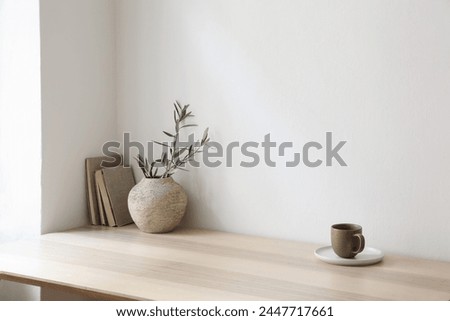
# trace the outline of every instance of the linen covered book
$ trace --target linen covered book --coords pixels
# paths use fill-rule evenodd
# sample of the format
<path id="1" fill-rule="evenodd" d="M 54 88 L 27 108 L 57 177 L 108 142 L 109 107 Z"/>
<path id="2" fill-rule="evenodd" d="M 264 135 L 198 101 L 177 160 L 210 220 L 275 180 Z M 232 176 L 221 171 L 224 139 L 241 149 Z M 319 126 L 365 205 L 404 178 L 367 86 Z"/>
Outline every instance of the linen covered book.
<path id="1" fill-rule="evenodd" d="M 130 191 L 135 185 L 135 181 L 131 167 L 125 167 L 119 166 L 114 168 L 105 168 L 101 170 L 103 175 L 104 183 L 109 200 L 110 205 L 116 226 L 121 226 L 133 223 L 133 221 L 130 215 L 128 207 L 128 195 Z M 107 202 L 103 198 L 103 205 Z M 115 226 L 110 224 L 108 225 Z"/>
<path id="2" fill-rule="evenodd" d="M 85 162 L 86 178 L 86 193 L 87 201 L 90 223 L 94 225 L 98 225 L 102 224 L 100 213 L 99 205 L 96 188 L 95 176 L 95 172 L 105 167 L 110 167 L 117 166 L 121 165 L 121 157 L 116 158 L 112 163 L 110 158 L 103 156 L 96 157 L 86 158 Z"/>

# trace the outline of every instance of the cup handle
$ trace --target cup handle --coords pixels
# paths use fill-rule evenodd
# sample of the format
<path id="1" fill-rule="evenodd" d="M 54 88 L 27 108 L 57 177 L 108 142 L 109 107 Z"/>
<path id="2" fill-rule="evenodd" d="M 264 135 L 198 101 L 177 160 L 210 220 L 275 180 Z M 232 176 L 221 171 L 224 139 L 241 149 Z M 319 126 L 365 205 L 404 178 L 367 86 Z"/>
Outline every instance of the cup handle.
<path id="1" fill-rule="evenodd" d="M 363 251 L 365 246 L 365 239 L 363 235 L 361 234 L 354 234 L 353 237 L 358 238 L 359 242 L 359 246 L 358 246 L 357 250 L 351 252 L 354 254 L 357 254 Z"/>

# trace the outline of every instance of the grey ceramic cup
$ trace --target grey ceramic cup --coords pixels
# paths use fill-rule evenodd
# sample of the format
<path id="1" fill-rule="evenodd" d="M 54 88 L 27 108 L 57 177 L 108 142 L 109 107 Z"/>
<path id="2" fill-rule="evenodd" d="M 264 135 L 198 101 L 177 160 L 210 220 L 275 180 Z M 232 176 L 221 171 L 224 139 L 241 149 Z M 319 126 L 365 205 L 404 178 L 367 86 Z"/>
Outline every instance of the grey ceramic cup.
<path id="1" fill-rule="evenodd" d="M 365 246 L 365 240 L 362 234 L 362 229 L 361 225 L 346 223 L 332 225 L 331 230 L 331 239 L 332 247 L 335 253 L 339 256 L 343 258 L 353 258 L 359 253 L 363 251 Z"/>

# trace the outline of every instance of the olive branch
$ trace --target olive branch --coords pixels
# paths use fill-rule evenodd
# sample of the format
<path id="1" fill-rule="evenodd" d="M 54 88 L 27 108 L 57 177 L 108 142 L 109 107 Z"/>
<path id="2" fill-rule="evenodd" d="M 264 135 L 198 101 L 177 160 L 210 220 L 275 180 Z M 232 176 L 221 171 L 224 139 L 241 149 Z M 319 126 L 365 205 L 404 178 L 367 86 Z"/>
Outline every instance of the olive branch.
<path id="1" fill-rule="evenodd" d="M 183 147 L 180 146 L 179 138 L 181 130 L 190 127 L 198 126 L 192 123 L 188 124 L 186 122 L 187 119 L 194 116 L 191 111 L 188 111 L 189 105 L 184 105 L 183 108 L 177 100 L 174 104 L 173 116 L 175 124 L 175 134 L 165 131 L 162 132 L 173 140 L 171 143 L 152 141 L 164 147 L 160 158 L 150 162 L 140 154 L 134 159 L 136 159 L 141 170 L 146 178 L 167 178 L 172 176 L 178 169 L 181 170 L 188 171 L 184 167 L 185 164 L 195 157 L 196 154 L 201 152 L 203 147 L 209 142 L 208 129 L 207 127 L 203 133 L 202 139 Z M 164 169 L 159 173 L 160 168 Z"/>

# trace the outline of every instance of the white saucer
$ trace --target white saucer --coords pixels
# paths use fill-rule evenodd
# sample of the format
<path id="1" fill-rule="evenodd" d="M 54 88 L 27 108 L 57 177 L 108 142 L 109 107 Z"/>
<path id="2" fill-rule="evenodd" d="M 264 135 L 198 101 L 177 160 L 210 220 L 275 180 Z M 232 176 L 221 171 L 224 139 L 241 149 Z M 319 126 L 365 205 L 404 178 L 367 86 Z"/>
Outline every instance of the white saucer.
<path id="1" fill-rule="evenodd" d="M 362 252 L 358 254 L 353 258 L 349 259 L 340 257 L 335 254 L 331 246 L 325 246 L 315 250 L 315 256 L 321 260 L 327 263 L 338 265 L 351 266 L 360 266 L 371 265 L 379 262 L 384 258 L 384 253 L 378 249 L 367 247 Z"/>

